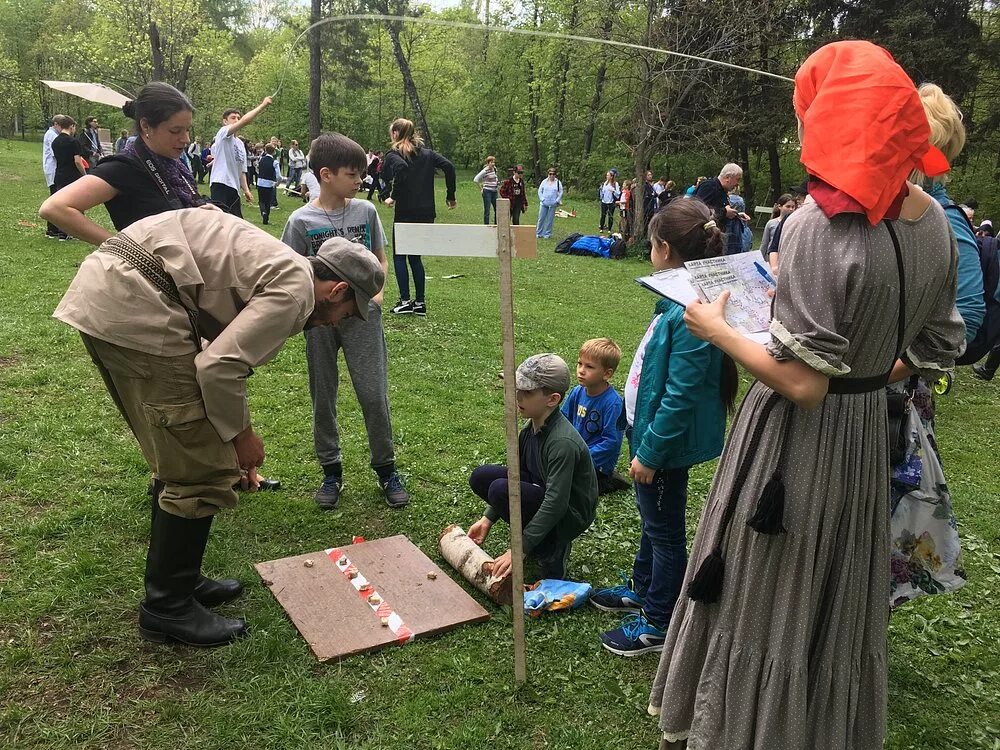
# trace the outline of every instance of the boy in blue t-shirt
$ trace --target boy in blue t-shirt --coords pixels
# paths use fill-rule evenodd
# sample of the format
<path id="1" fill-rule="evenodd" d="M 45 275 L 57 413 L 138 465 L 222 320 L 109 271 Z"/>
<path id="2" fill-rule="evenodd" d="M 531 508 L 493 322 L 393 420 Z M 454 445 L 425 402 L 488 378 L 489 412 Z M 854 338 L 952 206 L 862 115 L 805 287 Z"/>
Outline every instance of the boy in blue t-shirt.
<path id="1" fill-rule="evenodd" d="M 621 349 L 613 340 L 605 338 L 587 340 L 580 349 L 576 371 L 579 384 L 568 395 L 562 405 L 562 411 L 587 443 L 597 473 L 599 494 L 603 495 L 614 491 L 630 488 L 628 482 L 615 471 L 621 450 L 626 423 L 623 398 L 609 383 L 621 359 Z"/>

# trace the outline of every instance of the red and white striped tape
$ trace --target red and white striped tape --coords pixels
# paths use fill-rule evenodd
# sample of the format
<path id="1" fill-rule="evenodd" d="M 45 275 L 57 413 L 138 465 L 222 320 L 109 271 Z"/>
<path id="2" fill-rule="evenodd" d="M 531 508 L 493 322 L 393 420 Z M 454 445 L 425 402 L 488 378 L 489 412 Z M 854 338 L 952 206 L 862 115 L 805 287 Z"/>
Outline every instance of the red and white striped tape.
<path id="1" fill-rule="evenodd" d="M 369 606 L 376 617 L 387 620 L 387 626 L 396 637 L 397 643 L 406 644 L 414 639 L 414 634 L 390 605 L 372 585 L 368 580 L 339 548 L 332 548 L 325 551 L 328 557 L 358 592 L 360 596 Z"/>

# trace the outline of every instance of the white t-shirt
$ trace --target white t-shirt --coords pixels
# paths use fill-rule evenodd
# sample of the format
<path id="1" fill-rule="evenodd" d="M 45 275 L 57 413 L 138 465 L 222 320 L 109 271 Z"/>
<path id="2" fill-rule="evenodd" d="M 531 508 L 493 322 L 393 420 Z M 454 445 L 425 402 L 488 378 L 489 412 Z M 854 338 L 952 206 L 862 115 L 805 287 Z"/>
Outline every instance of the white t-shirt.
<path id="1" fill-rule="evenodd" d="M 300 183 L 305 187 L 308 192 L 309 199 L 313 200 L 319 197 L 320 191 L 320 185 L 318 180 L 312 171 L 310 170 L 303 173 Z"/>
<path id="2" fill-rule="evenodd" d="M 624 398 L 628 425 L 633 427 L 634 423 L 638 388 L 646 350 L 654 330 L 661 316 L 661 314 L 655 315 L 639 345 L 630 368 L 624 391 Z"/>
<path id="3" fill-rule="evenodd" d="M 247 171 L 247 157 L 245 147 L 240 139 L 229 133 L 229 126 L 223 126 L 218 132 L 211 147 L 214 158 L 211 167 L 211 174 L 210 183 L 219 183 L 230 187 L 238 191 L 241 189 L 241 175 Z"/>
<path id="4" fill-rule="evenodd" d="M 46 181 L 46 185 L 49 187 L 55 183 L 56 161 L 52 149 L 52 143 L 58 134 L 54 127 L 50 127 L 46 132 L 43 138 L 42 163 L 43 171 Z"/>

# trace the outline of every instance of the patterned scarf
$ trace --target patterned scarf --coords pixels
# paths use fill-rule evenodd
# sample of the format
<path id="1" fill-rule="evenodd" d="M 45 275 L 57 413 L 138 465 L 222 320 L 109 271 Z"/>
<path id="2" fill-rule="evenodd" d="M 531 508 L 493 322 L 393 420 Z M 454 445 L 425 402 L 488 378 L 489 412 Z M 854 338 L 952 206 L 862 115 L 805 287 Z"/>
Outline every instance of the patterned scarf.
<path id="1" fill-rule="evenodd" d="M 163 193 L 168 202 L 179 204 L 175 208 L 187 208 L 199 206 L 209 201 L 199 195 L 194 178 L 190 170 L 182 161 L 161 156 L 147 147 L 140 137 L 136 137 L 121 153 L 134 159 L 147 171 Z"/>

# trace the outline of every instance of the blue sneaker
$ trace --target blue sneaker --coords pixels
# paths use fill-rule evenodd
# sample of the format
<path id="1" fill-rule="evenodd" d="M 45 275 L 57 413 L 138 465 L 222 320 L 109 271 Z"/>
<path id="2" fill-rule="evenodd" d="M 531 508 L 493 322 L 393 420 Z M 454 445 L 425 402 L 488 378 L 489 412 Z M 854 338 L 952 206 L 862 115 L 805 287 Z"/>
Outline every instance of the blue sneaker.
<path id="1" fill-rule="evenodd" d="M 641 614 L 631 615 L 624 620 L 621 627 L 601 634 L 600 638 L 604 648 L 615 654 L 628 657 L 649 652 L 657 652 L 662 651 L 665 639 L 665 631 L 654 626 Z"/>
<path id="2" fill-rule="evenodd" d="M 640 613 L 644 604 L 644 599 L 635 593 L 631 580 L 625 574 L 621 574 L 623 585 L 598 590 L 591 595 L 590 602 L 598 609 L 608 612 L 623 612 Z"/>
<path id="3" fill-rule="evenodd" d="M 324 510 L 333 510 L 337 508 L 339 504 L 341 491 L 343 484 L 341 480 L 334 476 L 326 476 L 321 486 L 315 494 L 314 498 L 317 505 Z"/>
<path id="4" fill-rule="evenodd" d="M 402 479 L 398 473 L 393 473 L 386 482 L 380 482 L 380 484 L 383 494 L 389 507 L 394 508 L 402 508 L 408 504 L 410 500 L 410 496 L 405 490 Z"/>

